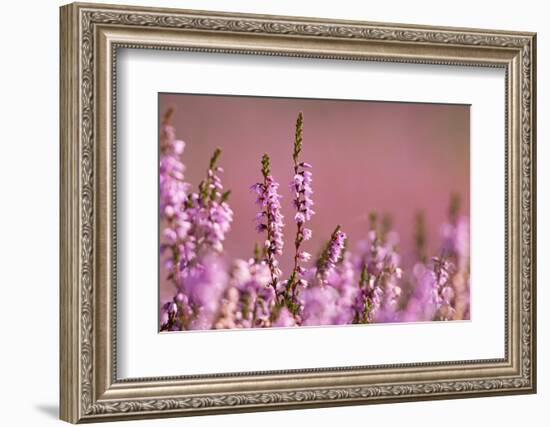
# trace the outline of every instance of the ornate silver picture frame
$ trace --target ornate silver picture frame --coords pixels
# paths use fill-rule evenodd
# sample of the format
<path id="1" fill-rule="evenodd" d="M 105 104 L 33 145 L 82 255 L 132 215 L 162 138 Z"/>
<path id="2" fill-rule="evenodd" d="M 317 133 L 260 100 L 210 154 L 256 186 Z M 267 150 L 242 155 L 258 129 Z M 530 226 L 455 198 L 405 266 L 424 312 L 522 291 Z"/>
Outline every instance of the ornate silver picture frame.
<path id="1" fill-rule="evenodd" d="M 76 3 L 61 7 L 60 68 L 61 205 L 60 216 L 60 418 L 72 423 L 345 405 L 530 393 L 536 392 L 536 77 L 536 35 L 531 33 L 315 19 Z M 502 95 L 505 100 L 505 173 L 502 177 L 505 187 L 505 254 L 497 255 L 505 258 L 503 358 L 419 363 L 352 366 L 144 378 L 120 379 L 117 374 L 117 235 L 116 66 L 119 49 L 143 49 L 348 60 L 455 66 L 497 67 L 503 69 L 506 75 Z"/>

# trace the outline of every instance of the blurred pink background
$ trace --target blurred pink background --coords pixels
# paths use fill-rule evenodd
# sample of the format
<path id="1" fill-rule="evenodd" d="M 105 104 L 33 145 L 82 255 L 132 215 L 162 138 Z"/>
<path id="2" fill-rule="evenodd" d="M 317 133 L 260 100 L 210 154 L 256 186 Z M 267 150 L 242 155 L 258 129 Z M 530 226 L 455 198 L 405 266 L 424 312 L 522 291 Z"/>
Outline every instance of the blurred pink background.
<path id="1" fill-rule="evenodd" d="M 428 254 L 438 255 L 440 226 L 446 220 L 451 192 L 461 196 L 461 212 L 468 214 L 470 208 L 469 105 L 457 105 L 381 102 L 172 94 L 159 94 L 159 119 L 170 106 L 176 108 L 172 121 L 178 137 L 186 142 L 183 160 L 186 166 L 186 180 L 196 187 L 205 174 L 210 156 L 216 147 L 223 149 L 220 164 L 224 169 L 222 180 L 224 188 L 233 190 L 229 202 L 235 214 L 231 230 L 224 245 L 229 259 L 252 257 L 254 243 L 264 241 L 255 230 L 254 218 L 257 208 L 250 186 L 261 179 L 260 160 L 263 153 L 270 154 L 273 177 L 280 182 L 285 228 L 285 251 L 281 260 L 283 271 L 289 272 L 292 255 L 295 227 L 291 193 L 288 184 L 293 177 L 292 154 L 296 117 L 301 110 L 304 115 L 304 138 L 301 159 L 312 164 L 315 215 L 309 225 L 313 232 L 313 238 L 304 244 L 304 249 L 315 255 L 328 238 L 336 225 L 341 224 L 349 239 L 349 247 L 352 251 L 368 229 L 368 214 L 372 211 L 391 214 L 394 228 L 399 233 L 402 264 L 407 268 L 414 260 L 414 239 L 415 213 L 421 209 L 426 214 Z M 172 288 L 162 280 L 165 275 L 161 269 L 161 300 L 171 295 Z"/>

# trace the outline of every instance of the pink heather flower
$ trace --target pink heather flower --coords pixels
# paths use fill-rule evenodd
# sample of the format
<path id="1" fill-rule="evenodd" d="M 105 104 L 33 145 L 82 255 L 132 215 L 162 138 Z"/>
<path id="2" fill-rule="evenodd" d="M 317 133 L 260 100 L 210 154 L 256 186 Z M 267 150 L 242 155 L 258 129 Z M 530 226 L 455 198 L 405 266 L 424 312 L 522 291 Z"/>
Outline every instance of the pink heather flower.
<path id="1" fill-rule="evenodd" d="M 295 167 L 296 174 L 290 184 L 290 187 L 294 194 L 293 204 L 297 211 L 295 218 L 295 223 L 303 223 L 311 220 L 311 218 L 315 213 L 312 208 L 314 203 L 311 197 L 313 193 L 312 186 L 312 173 L 307 170 L 302 170 L 298 163 Z"/>
<path id="2" fill-rule="evenodd" d="M 181 207 L 187 196 L 190 185 L 184 181 L 184 175 L 185 167 L 181 160 L 181 156 L 185 147 L 185 142 L 176 139 L 175 130 L 169 123 L 171 112 L 170 110 L 163 120 L 160 131 L 160 153 L 159 176 L 159 192 L 160 212 L 166 214 L 169 218 L 179 213 Z"/>
<path id="3" fill-rule="evenodd" d="M 304 214 L 300 212 L 297 212 L 295 216 L 295 222 L 300 225 L 304 223 L 306 219 Z"/>
<path id="4" fill-rule="evenodd" d="M 201 265 L 202 259 L 212 254 L 221 254 L 223 250 L 223 243 L 226 234 L 229 230 L 233 217 L 233 213 L 226 201 L 230 192 L 221 193 L 222 186 L 221 180 L 216 174 L 222 170 L 216 165 L 222 150 L 217 149 L 212 156 L 206 179 L 199 184 L 199 191 L 190 193 L 180 209 L 185 216 L 185 221 L 175 230 L 178 235 L 178 243 L 177 248 L 179 271 L 179 279 L 181 280 L 188 274 L 190 269 Z"/>
<path id="5" fill-rule="evenodd" d="M 199 187 L 199 192 L 192 194 L 186 206 L 191 218 L 191 222 L 194 228 L 190 231 L 196 239 L 197 245 L 197 256 L 204 256 L 212 252 L 220 254 L 223 250 L 223 242 L 225 239 L 225 235 L 230 229 L 231 223 L 233 219 L 233 213 L 226 201 L 229 195 L 229 192 L 222 193 L 223 188 L 221 180 L 217 174 L 222 172 L 221 168 L 216 165 L 221 154 L 221 149 L 216 149 L 211 157 L 206 179 L 202 181 Z"/>
<path id="6" fill-rule="evenodd" d="M 318 262 L 317 275 L 323 285 L 326 282 L 329 275 L 340 260 L 342 258 L 344 250 L 346 238 L 346 234 L 342 231 L 340 226 L 337 226 L 332 234 L 329 242 Z"/>
<path id="7" fill-rule="evenodd" d="M 213 250 L 219 253 L 223 252 L 223 243 L 226 233 L 230 230 L 230 226 L 233 219 L 233 212 L 226 202 L 213 201 L 209 209 L 209 215 L 208 217 L 209 221 L 205 224 L 205 239 Z"/>
<path id="8" fill-rule="evenodd" d="M 338 228 L 334 235 L 333 235 L 329 244 L 328 255 L 328 263 L 332 268 L 338 262 L 342 254 L 344 247 L 344 243 L 346 238 L 346 234 L 339 229 Z"/>
<path id="9" fill-rule="evenodd" d="M 230 192 L 222 193 L 223 186 L 218 175 L 222 170 L 216 165 L 222 150 L 216 149 L 211 159 L 206 179 L 200 183 L 199 192 L 190 192 L 190 185 L 184 181 L 184 167 L 180 157 L 183 153 L 185 145 L 182 141 L 176 139 L 175 129 L 169 123 L 172 110 L 165 115 L 161 128 L 160 142 L 161 150 L 159 176 L 160 219 L 163 226 L 160 250 L 167 258 L 162 262 L 168 273 L 168 279 L 179 289 L 173 301 L 178 310 L 161 308 L 161 330 L 200 328 L 210 324 L 208 319 L 214 316 L 212 306 L 202 302 L 210 298 L 198 298 L 196 290 L 191 296 L 191 284 L 201 280 L 205 280 L 212 271 L 213 266 L 205 266 L 206 261 L 212 259 L 210 255 L 222 253 L 225 234 L 229 231 L 233 214 L 226 200 Z M 203 286 L 200 291 L 209 292 L 213 287 Z"/>
<path id="10" fill-rule="evenodd" d="M 312 239 L 312 230 L 305 227 L 305 223 L 311 219 L 315 212 L 311 209 L 314 204 L 311 197 L 313 193 L 311 185 L 312 181 L 311 164 L 304 162 L 300 162 L 299 159 L 302 149 L 303 135 L 303 113 L 299 112 L 296 123 L 293 155 L 294 169 L 294 174 L 289 186 L 293 194 L 293 205 L 296 210 L 294 218 L 296 226 L 294 265 L 289 279 L 286 283 L 286 288 L 284 292 L 294 310 L 298 306 L 297 295 L 298 291 L 297 286 L 304 283 L 303 277 L 306 270 L 300 264 L 300 262 L 306 262 L 311 258 L 309 254 L 301 249 L 302 242 Z"/>
<path id="11" fill-rule="evenodd" d="M 312 182 L 312 173 L 307 170 L 303 170 L 298 163 L 295 167 L 296 174 L 290 184 L 290 187 L 294 194 L 293 203 L 298 212 L 295 218 L 296 222 L 300 222 L 309 221 L 315 213 L 312 209 L 314 203 L 311 198 L 313 191 L 311 186 Z"/>
<path id="12" fill-rule="evenodd" d="M 177 287 L 179 278 L 179 272 L 176 266 L 179 262 L 180 252 L 179 247 L 188 240 L 188 231 L 190 226 L 189 217 L 184 207 L 191 186 L 184 179 L 185 167 L 180 158 L 185 148 L 184 142 L 176 139 L 176 133 L 174 127 L 169 124 L 172 110 L 169 110 L 163 119 L 160 130 L 159 194 L 159 211 L 161 222 L 163 226 L 161 244 L 159 249 L 163 264 L 167 267 L 168 279 Z"/>
<path id="13" fill-rule="evenodd" d="M 160 212 L 168 216 L 172 216 L 178 212 L 178 207 L 180 207 L 185 200 L 190 187 L 190 185 L 184 181 L 184 174 L 185 168 L 183 164 L 179 159 L 180 154 L 175 154 L 169 144 L 176 141 L 165 141 L 166 150 L 161 153 L 159 172 L 159 180 Z"/>
<path id="14" fill-rule="evenodd" d="M 277 256 L 282 254 L 284 244 L 283 237 L 283 217 L 281 210 L 280 199 L 282 198 L 278 193 L 279 184 L 274 179 L 270 173 L 270 160 L 268 155 L 264 154 L 262 158 L 262 168 L 263 182 L 254 184 L 251 188 L 257 195 L 257 203 L 263 210 L 256 215 L 257 225 L 257 229 L 260 233 L 266 231 L 267 237 L 265 244 L 265 260 L 271 272 L 271 284 L 274 289 L 276 288 L 282 273 L 278 265 Z"/>
<path id="15" fill-rule="evenodd" d="M 298 259 L 301 261 L 306 262 L 310 260 L 311 258 L 311 254 L 305 251 L 302 251 L 298 253 Z M 302 271 L 301 269 L 300 271 Z"/>
<path id="16" fill-rule="evenodd" d="M 263 210 L 256 215 L 257 227 L 258 232 L 262 232 L 267 231 L 268 235 L 265 246 L 271 250 L 275 255 L 281 255 L 284 246 L 283 235 L 283 216 L 281 213 L 280 199 L 283 197 L 278 194 L 279 184 L 274 181 L 272 176 L 270 175 L 265 178 L 265 183 L 258 183 L 252 186 L 252 190 L 257 193 L 257 202 Z"/>

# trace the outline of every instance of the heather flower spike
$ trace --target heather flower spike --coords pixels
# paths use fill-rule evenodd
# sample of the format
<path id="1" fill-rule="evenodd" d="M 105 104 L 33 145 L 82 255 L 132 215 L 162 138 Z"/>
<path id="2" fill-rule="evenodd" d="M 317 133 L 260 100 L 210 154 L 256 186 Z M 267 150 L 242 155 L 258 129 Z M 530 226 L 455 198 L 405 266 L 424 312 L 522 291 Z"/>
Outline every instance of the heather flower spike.
<path id="1" fill-rule="evenodd" d="M 220 254 L 223 252 L 223 242 L 225 239 L 225 234 L 230 230 L 230 226 L 233 218 L 233 213 L 227 202 L 230 192 L 229 190 L 222 193 L 223 187 L 221 180 L 218 174 L 224 171 L 217 165 L 222 151 L 220 148 L 216 148 L 210 159 L 209 166 L 205 179 L 199 185 L 199 193 L 194 193 L 190 195 L 187 205 L 187 210 L 193 220 L 193 226 L 192 233 L 195 238 L 194 250 L 197 257 L 202 257 L 208 255 L 211 251 Z"/>
<path id="2" fill-rule="evenodd" d="M 317 263 L 317 275 L 321 284 L 325 284 L 329 275 L 343 256 L 346 238 L 346 234 L 341 230 L 341 226 L 339 224 L 333 232 L 329 241 L 319 259 Z"/>
<path id="3" fill-rule="evenodd" d="M 312 230 L 305 225 L 315 213 L 312 209 L 313 203 L 311 196 L 313 193 L 311 185 L 312 181 L 311 164 L 304 162 L 300 162 L 300 155 L 302 150 L 303 136 L 303 113 L 299 112 L 296 122 L 294 146 L 293 152 L 294 176 L 289 186 L 293 194 L 293 204 L 296 210 L 295 218 L 296 226 L 294 266 L 287 284 L 287 292 L 291 292 L 290 301 L 292 305 L 296 305 L 296 295 L 297 285 L 303 282 L 303 277 L 306 270 L 299 264 L 308 260 L 308 254 L 300 249 L 303 242 L 312 238 Z"/>
<path id="4" fill-rule="evenodd" d="M 377 287 L 372 287 L 369 278 L 368 269 L 366 265 L 363 265 L 360 275 L 359 282 L 359 292 L 357 300 L 356 317 L 355 315 L 354 323 L 371 323 L 373 319 L 373 313 L 375 313 L 379 306 L 381 301 L 381 290 Z"/>
<path id="5" fill-rule="evenodd" d="M 185 204 L 191 187 L 184 179 L 185 166 L 180 158 L 185 148 L 185 143 L 177 139 L 175 129 L 171 124 L 171 120 L 174 110 L 170 108 L 163 117 L 160 132 L 159 194 L 160 210 L 160 215 L 164 225 L 160 250 L 160 254 L 167 271 L 167 279 L 178 288 L 180 276 L 178 265 L 181 260 L 193 256 L 189 249 L 194 237 L 189 235 L 191 224 L 190 218 L 185 209 Z"/>
<path id="6" fill-rule="evenodd" d="M 265 261 L 269 268 L 271 276 L 271 285 L 275 291 L 282 273 L 279 267 L 277 256 L 283 255 L 282 254 L 284 244 L 283 239 L 283 217 L 280 202 L 281 197 L 278 193 L 279 184 L 276 182 L 271 174 L 270 165 L 270 159 L 268 155 L 264 154 L 261 161 L 262 168 L 263 182 L 256 183 L 251 187 L 257 196 L 257 204 L 261 207 L 261 211 L 256 216 L 258 233 L 266 232 L 266 239 L 264 245 L 264 254 Z"/>
<path id="7" fill-rule="evenodd" d="M 295 138 L 293 156 L 295 166 L 298 162 L 299 156 L 301 152 L 302 148 L 303 132 L 303 114 L 301 111 L 298 115 L 296 122 Z"/>
<path id="8" fill-rule="evenodd" d="M 161 153 L 159 171 L 159 189 L 161 223 L 164 224 L 160 249 L 168 279 L 176 289 L 176 294 L 172 300 L 165 303 L 161 310 L 161 330 L 202 329 L 211 327 L 213 318 L 217 315 L 217 305 L 213 305 L 221 296 L 224 281 L 217 279 L 223 276 L 223 270 L 216 257 L 223 252 L 223 242 L 232 222 L 233 213 L 227 202 L 230 191 L 222 193 L 223 187 L 219 174 L 223 170 L 217 165 L 221 154 L 220 148 L 215 150 L 210 160 L 206 178 L 200 183 L 198 192 L 192 192 L 190 185 L 183 180 L 185 168 L 181 159 L 185 145 L 183 141 L 177 140 L 175 130 L 169 122 L 174 110 L 169 110 L 163 118 L 160 134 Z M 201 293 L 194 292 L 191 287 L 196 282 Z"/>
<path id="9" fill-rule="evenodd" d="M 222 196 L 219 192 L 222 188 L 220 179 L 216 174 L 216 172 L 222 172 L 221 168 L 217 168 L 217 163 L 221 154 L 221 150 L 218 146 L 215 150 L 210 160 L 206 179 L 202 181 L 199 185 L 200 196 L 205 203 L 216 198 Z"/>

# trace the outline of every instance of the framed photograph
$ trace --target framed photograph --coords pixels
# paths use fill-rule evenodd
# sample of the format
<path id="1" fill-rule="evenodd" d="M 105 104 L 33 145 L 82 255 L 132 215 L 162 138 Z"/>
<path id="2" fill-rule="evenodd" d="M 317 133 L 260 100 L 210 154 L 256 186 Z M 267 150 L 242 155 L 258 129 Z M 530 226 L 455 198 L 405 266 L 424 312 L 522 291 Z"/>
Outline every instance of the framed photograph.
<path id="1" fill-rule="evenodd" d="M 61 152 L 60 417 L 71 423 L 526 393 L 536 392 L 536 164 L 535 127 L 536 36 L 530 33 L 88 4 L 72 4 L 61 7 L 61 51 L 60 118 Z"/>

